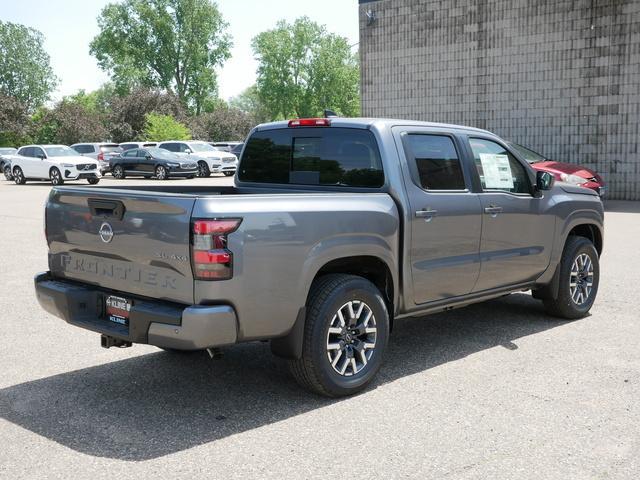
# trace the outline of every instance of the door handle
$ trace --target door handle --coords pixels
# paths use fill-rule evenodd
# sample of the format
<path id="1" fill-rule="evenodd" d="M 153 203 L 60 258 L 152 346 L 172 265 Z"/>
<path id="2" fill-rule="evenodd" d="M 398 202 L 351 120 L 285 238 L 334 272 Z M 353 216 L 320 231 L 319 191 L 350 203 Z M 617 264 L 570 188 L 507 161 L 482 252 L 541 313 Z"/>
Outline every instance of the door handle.
<path id="1" fill-rule="evenodd" d="M 491 215 L 492 217 L 496 217 L 497 215 L 503 211 L 503 208 L 498 206 L 492 205 L 489 206 L 484 208 L 484 212 Z"/>
<path id="2" fill-rule="evenodd" d="M 424 218 L 427 222 L 431 221 L 432 218 L 437 215 L 437 210 L 434 210 L 430 208 L 425 209 L 419 210 L 415 212 L 415 216 L 418 218 Z"/>

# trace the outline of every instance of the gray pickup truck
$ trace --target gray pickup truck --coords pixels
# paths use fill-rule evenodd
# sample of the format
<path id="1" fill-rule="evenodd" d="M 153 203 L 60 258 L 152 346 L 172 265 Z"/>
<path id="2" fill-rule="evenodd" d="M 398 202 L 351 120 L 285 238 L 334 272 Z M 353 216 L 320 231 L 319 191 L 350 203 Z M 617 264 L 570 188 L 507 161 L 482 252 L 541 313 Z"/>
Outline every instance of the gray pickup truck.
<path id="1" fill-rule="evenodd" d="M 36 295 L 43 309 L 71 324 L 100 333 L 103 346 L 125 347 L 137 342 L 171 350 L 209 350 L 242 342 L 269 340 L 274 353 L 290 360 L 292 373 L 303 386 L 327 396 L 349 395 L 367 386 L 381 366 L 394 320 L 460 307 L 515 292 L 531 290 L 551 315 L 572 319 L 586 316 L 596 297 L 599 278 L 599 259 L 603 246 L 603 205 L 594 191 L 553 181 L 551 174 L 535 171 L 501 139 L 487 131 L 466 127 L 409 121 L 334 118 L 297 120 L 260 125 L 251 132 L 242 153 L 234 187 L 182 185 L 124 188 L 54 187 L 49 195 L 45 216 L 50 270 L 35 277 Z"/>

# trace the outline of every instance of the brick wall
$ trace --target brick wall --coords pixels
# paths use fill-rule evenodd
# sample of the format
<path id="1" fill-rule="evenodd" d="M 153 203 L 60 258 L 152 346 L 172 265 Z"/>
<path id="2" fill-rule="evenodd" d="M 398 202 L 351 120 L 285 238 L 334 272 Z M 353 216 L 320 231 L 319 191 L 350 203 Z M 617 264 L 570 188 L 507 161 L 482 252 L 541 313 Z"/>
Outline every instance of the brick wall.
<path id="1" fill-rule="evenodd" d="M 360 50 L 362 69 L 362 112 L 364 116 L 416 119 L 461 124 L 488 129 L 505 138 L 530 147 L 551 158 L 585 165 L 599 171 L 608 183 L 609 198 L 640 200 L 640 0 L 599 1 L 595 0 L 474 0 L 360 0 Z M 374 11 L 376 20 L 368 26 L 367 11 Z"/>

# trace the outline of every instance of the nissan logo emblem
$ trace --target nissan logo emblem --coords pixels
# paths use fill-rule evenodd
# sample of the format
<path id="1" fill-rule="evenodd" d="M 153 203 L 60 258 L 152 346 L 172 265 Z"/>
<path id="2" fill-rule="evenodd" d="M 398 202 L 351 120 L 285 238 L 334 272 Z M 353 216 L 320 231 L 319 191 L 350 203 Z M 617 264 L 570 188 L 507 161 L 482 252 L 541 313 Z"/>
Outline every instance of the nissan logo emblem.
<path id="1" fill-rule="evenodd" d="M 99 235 L 101 239 L 104 243 L 110 243 L 112 240 L 114 235 L 113 230 L 110 224 L 106 222 L 104 222 L 100 227 L 99 231 Z"/>

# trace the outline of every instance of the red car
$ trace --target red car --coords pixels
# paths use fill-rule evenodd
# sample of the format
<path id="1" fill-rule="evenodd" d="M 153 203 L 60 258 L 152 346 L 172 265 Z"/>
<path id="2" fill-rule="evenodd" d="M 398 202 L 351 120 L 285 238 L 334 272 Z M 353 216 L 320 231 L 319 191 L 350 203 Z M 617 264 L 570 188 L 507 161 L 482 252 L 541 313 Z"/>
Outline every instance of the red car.
<path id="1" fill-rule="evenodd" d="M 535 170 L 548 172 L 554 175 L 556 180 L 592 189 L 596 191 L 601 197 L 605 195 L 606 188 L 602 177 L 592 170 L 578 165 L 550 160 L 542 155 L 527 148 L 521 145 L 510 142 L 507 144 L 529 163 Z"/>

